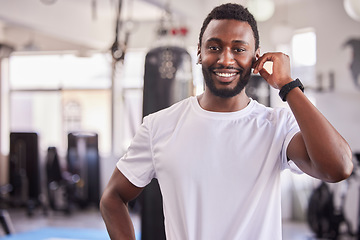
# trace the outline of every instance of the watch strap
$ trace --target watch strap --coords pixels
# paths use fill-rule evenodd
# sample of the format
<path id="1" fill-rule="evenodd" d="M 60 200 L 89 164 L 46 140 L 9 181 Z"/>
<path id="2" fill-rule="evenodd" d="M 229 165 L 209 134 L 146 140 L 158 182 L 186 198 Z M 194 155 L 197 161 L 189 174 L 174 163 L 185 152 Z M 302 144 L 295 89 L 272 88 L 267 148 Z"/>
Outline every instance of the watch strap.
<path id="1" fill-rule="evenodd" d="M 284 85 L 280 90 L 279 95 L 282 100 L 283 101 L 285 102 L 286 101 L 286 97 L 289 92 L 293 89 L 297 87 L 299 87 L 303 93 L 304 91 L 304 87 L 300 80 L 297 77 L 297 79 Z"/>

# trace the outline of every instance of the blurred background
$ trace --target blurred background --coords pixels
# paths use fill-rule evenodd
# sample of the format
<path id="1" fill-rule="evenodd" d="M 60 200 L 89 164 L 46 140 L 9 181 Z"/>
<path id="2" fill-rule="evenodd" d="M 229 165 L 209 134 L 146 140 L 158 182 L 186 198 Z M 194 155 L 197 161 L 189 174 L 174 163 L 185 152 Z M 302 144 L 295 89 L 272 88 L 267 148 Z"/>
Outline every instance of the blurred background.
<path id="1" fill-rule="evenodd" d="M 98 202 L 119 157 L 123 155 L 144 116 L 191 95 L 200 94 L 203 90 L 201 67 L 195 64 L 199 30 L 203 20 L 213 7 L 227 1 L 221 0 L 0 0 L 0 224 L 0 237 L 12 239 L 46 239 L 46 237 L 15 238 L 47 227 L 49 236 L 68 239 L 108 239 L 98 209 Z M 305 93 L 350 144 L 354 154 L 355 171 L 349 179 L 337 184 L 324 184 L 306 175 L 296 175 L 287 171 L 282 173 L 284 239 L 359 239 L 359 202 L 358 154 L 360 150 L 360 0 L 239 0 L 233 1 L 248 7 L 258 21 L 261 52 L 282 51 L 291 56 L 292 78 L 299 78 L 305 84 Z M 269 88 L 258 75 L 254 75 L 247 89 L 249 96 L 270 107 L 288 107 L 279 99 L 277 91 Z M 138 239 L 155 239 L 147 235 L 144 225 L 147 221 L 141 213 L 146 204 L 136 201 L 130 207 Z M 50 230 L 73 227 L 97 231 L 84 238 L 71 232 L 66 236 L 60 236 Z"/>

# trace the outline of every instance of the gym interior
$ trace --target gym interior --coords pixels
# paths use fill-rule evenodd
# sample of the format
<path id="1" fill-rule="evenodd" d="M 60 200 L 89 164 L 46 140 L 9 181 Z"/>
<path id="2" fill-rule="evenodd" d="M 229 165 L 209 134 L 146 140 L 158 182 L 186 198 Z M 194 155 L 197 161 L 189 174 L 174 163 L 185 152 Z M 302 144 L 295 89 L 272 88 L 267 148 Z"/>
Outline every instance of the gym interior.
<path id="1" fill-rule="evenodd" d="M 227 1 L 220 0 L 89 0 L 85 1 L 59 0 L 1 0 L 0 5 L 0 234 L 0 239 L 109 239 L 99 211 L 99 200 L 119 158 L 124 154 L 144 116 L 190 96 L 201 94 L 204 88 L 201 67 L 196 64 L 198 36 L 203 19 L 213 7 Z M 261 52 L 282 51 L 290 56 L 293 76 L 302 80 L 306 95 L 348 142 L 353 152 L 354 172 L 348 179 L 335 184 L 326 184 L 304 174 L 297 175 L 286 170 L 281 174 L 283 235 L 283 240 L 318 239 L 360 239 L 360 174 L 359 170 L 360 152 L 360 1 L 353 0 L 237 0 L 253 13 L 258 22 Z M 151 201 L 133 201 L 128 205 L 138 240 L 163 239 L 161 196 L 156 185 L 152 183 L 147 190 L 157 196 Z M 253 75 L 247 90 L 249 96 L 266 106 L 275 107 L 288 107 L 278 96 L 278 92 L 270 88 L 259 75 Z"/>

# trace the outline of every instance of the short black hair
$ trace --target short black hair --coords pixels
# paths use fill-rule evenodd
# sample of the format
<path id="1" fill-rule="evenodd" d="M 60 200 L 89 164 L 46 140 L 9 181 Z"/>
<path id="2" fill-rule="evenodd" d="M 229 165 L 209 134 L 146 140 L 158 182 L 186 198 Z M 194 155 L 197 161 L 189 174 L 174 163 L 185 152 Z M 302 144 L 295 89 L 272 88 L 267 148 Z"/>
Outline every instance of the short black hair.
<path id="1" fill-rule="evenodd" d="M 255 49 L 259 49 L 259 35 L 257 27 L 257 23 L 253 15 L 249 12 L 247 8 L 243 7 L 242 5 L 230 3 L 226 3 L 216 7 L 211 11 L 205 19 L 201 28 L 201 30 L 199 36 L 199 46 L 201 46 L 202 38 L 205 31 L 207 27 L 211 20 L 215 19 L 217 20 L 230 19 L 242 21 L 248 23 L 252 29 L 255 41 Z"/>

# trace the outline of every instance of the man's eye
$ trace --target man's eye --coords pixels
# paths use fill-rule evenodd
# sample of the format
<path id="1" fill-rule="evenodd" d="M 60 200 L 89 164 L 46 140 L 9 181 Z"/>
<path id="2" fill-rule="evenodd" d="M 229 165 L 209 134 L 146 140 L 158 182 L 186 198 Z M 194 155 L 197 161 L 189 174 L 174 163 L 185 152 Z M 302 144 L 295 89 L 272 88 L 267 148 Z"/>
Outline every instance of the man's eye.
<path id="1" fill-rule="evenodd" d="M 236 52 L 244 52 L 246 50 L 242 48 L 237 48 L 233 50 Z"/>
<path id="2" fill-rule="evenodd" d="M 219 47 L 215 46 L 209 46 L 209 49 L 213 51 L 215 51 L 219 50 Z"/>

